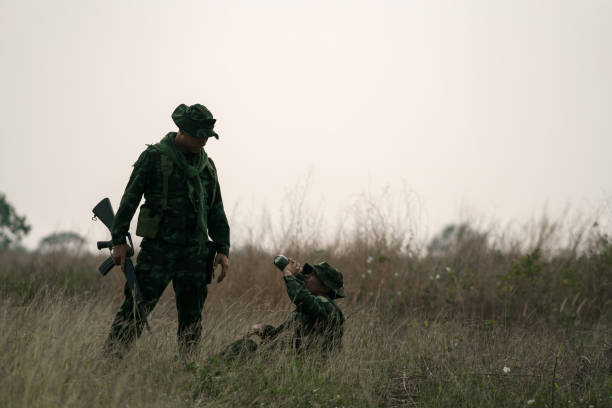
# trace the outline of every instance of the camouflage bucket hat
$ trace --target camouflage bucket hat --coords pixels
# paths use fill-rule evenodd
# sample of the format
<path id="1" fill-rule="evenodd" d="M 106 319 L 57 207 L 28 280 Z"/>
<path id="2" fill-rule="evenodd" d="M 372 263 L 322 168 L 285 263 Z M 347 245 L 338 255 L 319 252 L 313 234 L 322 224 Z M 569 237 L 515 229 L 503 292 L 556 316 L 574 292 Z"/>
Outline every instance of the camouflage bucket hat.
<path id="1" fill-rule="evenodd" d="M 189 135 L 198 138 L 214 137 L 219 139 L 218 134 L 213 130 L 216 119 L 214 119 L 212 113 L 204 106 L 200 104 L 196 104 L 189 106 L 182 104 L 176 108 L 172 114 L 172 118 L 175 124 L 183 131 Z"/>
<path id="2" fill-rule="evenodd" d="M 305 273 L 314 272 L 324 285 L 332 289 L 332 298 L 344 298 L 345 296 L 343 285 L 343 276 L 339 271 L 326 262 L 324 262 L 314 265 L 304 264 L 303 270 Z"/>

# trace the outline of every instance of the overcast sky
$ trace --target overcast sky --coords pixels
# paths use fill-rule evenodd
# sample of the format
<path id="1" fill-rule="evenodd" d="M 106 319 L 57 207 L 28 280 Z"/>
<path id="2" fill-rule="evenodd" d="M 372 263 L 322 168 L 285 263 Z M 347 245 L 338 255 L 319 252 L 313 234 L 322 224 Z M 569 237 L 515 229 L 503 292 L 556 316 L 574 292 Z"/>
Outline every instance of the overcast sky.
<path id="1" fill-rule="evenodd" d="M 405 187 L 417 202 L 422 226 L 431 232 L 459 218 L 464 211 L 500 220 L 527 220 L 546 209 L 554 214 L 568 205 L 588 213 L 612 197 L 612 1 L 494 1 L 117 1 L 0 1 L 0 67 L 2 135 L 0 145 L 0 190 L 34 228 L 25 243 L 33 248 L 46 233 L 71 229 L 94 239 L 105 231 L 91 222 L 91 208 L 106 195 L 117 206 L 134 162 L 147 143 L 154 143 L 175 128 L 169 115 L 178 104 L 203 103 L 215 114 L 220 141 L 211 140 L 206 148 L 218 167 L 224 201 L 236 235 L 245 228 L 259 228 L 257 217 L 247 216 L 265 207 L 274 217 L 284 191 L 309 178 L 309 201 L 322 210 L 329 226 L 364 192 L 376 193 L 388 186 L 399 197 Z"/>

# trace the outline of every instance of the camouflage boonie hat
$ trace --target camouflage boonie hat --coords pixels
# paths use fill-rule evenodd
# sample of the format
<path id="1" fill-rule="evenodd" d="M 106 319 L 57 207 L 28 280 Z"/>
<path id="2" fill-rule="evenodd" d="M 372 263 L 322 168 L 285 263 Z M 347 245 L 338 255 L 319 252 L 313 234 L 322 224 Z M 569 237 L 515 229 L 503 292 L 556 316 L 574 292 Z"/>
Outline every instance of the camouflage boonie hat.
<path id="1" fill-rule="evenodd" d="M 176 108 L 172 114 L 172 118 L 174 122 L 179 128 L 190 136 L 201 138 L 214 137 L 219 139 L 218 134 L 213 130 L 216 119 L 214 119 L 212 113 L 204 106 L 200 104 L 196 104 L 189 106 L 182 104 Z"/>
<path id="2" fill-rule="evenodd" d="M 332 289 L 332 298 L 344 298 L 345 296 L 343 285 L 343 276 L 339 271 L 326 262 L 324 262 L 314 265 L 304 264 L 303 268 L 303 272 L 307 274 L 311 272 L 314 272 L 324 285 Z"/>

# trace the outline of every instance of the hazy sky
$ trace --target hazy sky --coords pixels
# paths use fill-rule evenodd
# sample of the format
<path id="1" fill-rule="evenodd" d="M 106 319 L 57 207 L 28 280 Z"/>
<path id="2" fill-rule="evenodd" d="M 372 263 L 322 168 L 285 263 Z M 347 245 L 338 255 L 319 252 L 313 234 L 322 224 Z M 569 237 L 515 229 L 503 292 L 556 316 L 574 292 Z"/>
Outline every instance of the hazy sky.
<path id="1" fill-rule="evenodd" d="M 399 196 L 405 186 L 418 200 L 423 225 L 432 232 L 458 218 L 464 210 L 501 220 L 530 218 L 547 207 L 553 214 L 568 205 L 588 212 L 612 197 L 612 1 L 491 1 L 115 1 L 0 1 L 0 67 L 2 135 L 0 146 L 0 190 L 34 228 L 25 243 L 32 247 L 49 232 L 71 229 L 94 238 L 105 232 L 91 222 L 91 208 L 106 195 L 117 206 L 134 162 L 147 143 L 154 143 L 175 128 L 169 115 L 178 103 L 207 105 L 216 117 L 220 141 L 210 140 L 207 150 L 217 165 L 232 229 L 239 235 L 242 228 L 258 228 L 257 217 L 247 216 L 266 206 L 275 215 L 283 192 L 310 177 L 309 201 L 323 210 L 329 226 L 364 192 L 377 192 L 387 186 Z"/>

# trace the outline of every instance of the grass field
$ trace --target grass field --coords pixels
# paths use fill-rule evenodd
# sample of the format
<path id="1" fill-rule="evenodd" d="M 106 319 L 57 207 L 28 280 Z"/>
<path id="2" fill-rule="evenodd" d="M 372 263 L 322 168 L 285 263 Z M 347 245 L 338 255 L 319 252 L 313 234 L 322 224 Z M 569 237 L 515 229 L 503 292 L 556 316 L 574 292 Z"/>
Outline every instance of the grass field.
<path id="1" fill-rule="evenodd" d="M 170 288 L 149 318 L 153 331 L 143 335 L 123 361 L 108 360 L 102 356 L 102 345 L 121 298 L 122 277 L 117 269 L 104 279 L 95 270 L 103 258 L 86 254 L 75 256 L 57 253 L 38 254 L 5 252 L 0 254 L 0 348 L 0 407 L 95 407 L 306 406 L 323 407 L 397 406 L 440 407 L 612 407 L 612 241 L 597 228 L 590 227 L 562 241 L 551 228 L 541 228 L 539 235 L 519 241 L 492 239 L 494 231 L 477 233 L 468 227 L 438 248 L 421 249 L 396 236 L 369 232 L 319 248 L 311 244 L 285 246 L 282 251 L 304 261 L 327 260 L 344 272 L 347 299 L 338 302 L 347 317 L 342 352 L 326 360 L 308 354 L 297 358 L 290 353 L 261 354 L 225 366 L 207 360 L 245 332 L 250 323 L 279 324 L 291 308 L 278 271 L 270 263 L 275 253 L 251 243 L 232 251 L 230 274 L 225 282 L 209 286 L 209 297 L 205 307 L 203 340 L 198 354 L 189 363 L 178 360 L 176 344 L 176 313 Z"/>

